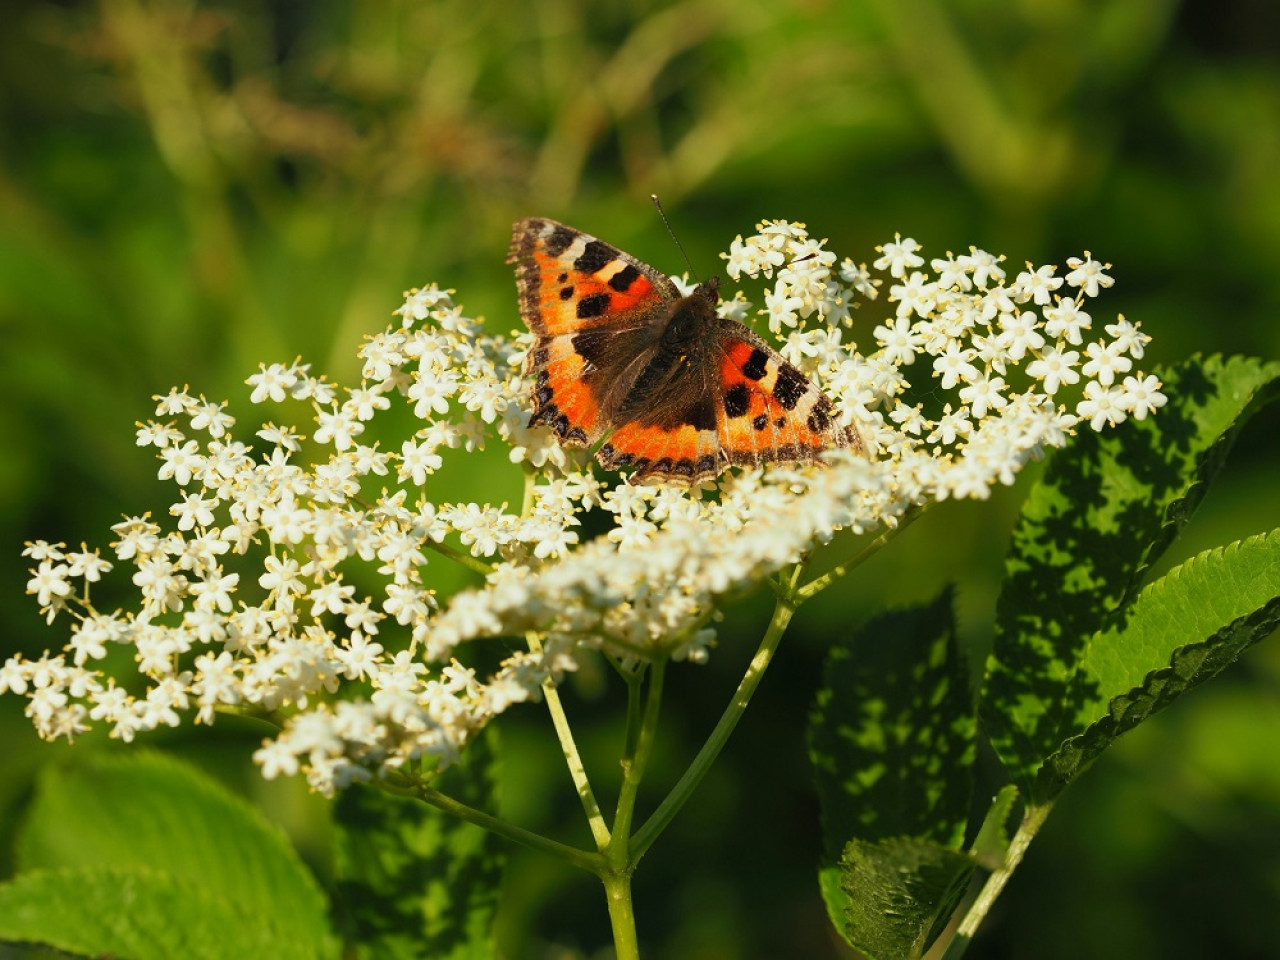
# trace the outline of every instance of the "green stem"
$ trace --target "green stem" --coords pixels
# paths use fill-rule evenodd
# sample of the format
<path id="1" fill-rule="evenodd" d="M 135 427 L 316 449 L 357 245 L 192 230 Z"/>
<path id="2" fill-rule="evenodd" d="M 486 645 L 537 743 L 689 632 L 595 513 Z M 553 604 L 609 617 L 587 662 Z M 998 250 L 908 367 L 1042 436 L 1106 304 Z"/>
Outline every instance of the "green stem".
<path id="1" fill-rule="evenodd" d="M 638 861 L 687 801 L 721 751 L 739 721 L 758 686 L 796 609 L 797 602 L 792 596 L 782 596 L 777 599 L 772 617 L 761 643 L 734 695 L 717 724 L 683 776 L 653 814 L 636 833 L 630 846 L 633 862 Z M 798 579 L 800 566 L 796 567 L 789 581 L 794 584 Z"/>
<path id="2" fill-rule="evenodd" d="M 627 713 L 622 760 L 624 764 L 628 763 L 635 755 L 642 727 L 643 715 L 642 685 L 644 674 L 644 667 L 628 670 L 617 664 L 617 669 L 627 686 Z"/>
<path id="3" fill-rule="evenodd" d="M 942 960 L 960 960 L 976 932 L 1005 886 L 1012 873 L 1020 863 L 1030 843 L 1044 822 L 1052 808 L 1052 803 L 1028 808 L 1017 831 L 1011 840 L 1002 865 L 990 874 L 962 920 L 954 937 L 943 955 Z"/>
<path id="4" fill-rule="evenodd" d="M 631 892 L 631 870 L 618 873 L 607 873 L 602 876 L 605 888 L 614 941 L 616 960 L 639 960 L 640 955 Z"/>
<path id="5" fill-rule="evenodd" d="M 438 543 L 427 538 L 424 545 L 428 548 L 482 575 L 486 575 L 492 572 L 493 566 L 465 552 L 444 543 Z"/>
<path id="6" fill-rule="evenodd" d="M 924 508 L 920 506 L 913 506 L 906 511 L 894 527 L 886 529 L 874 540 L 849 559 L 839 564 L 823 575 L 814 579 L 794 592 L 798 604 L 809 599 L 847 574 L 864 562 L 920 516 Z"/>
<path id="7" fill-rule="evenodd" d="M 637 743 L 633 755 L 625 755 L 621 760 L 624 774 L 609 844 L 604 856 L 615 869 L 631 871 L 638 856 L 632 859 L 630 847 L 632 822 L 640 784 L 644 775 L 656 735 L 665 675 L 666 659 L 658 659 L 650 667 L 647 695 Z"/>
<path id="8" fill-rule="evenodd" d="M 610 833 L 591 785 L 556 686 L 549 678 L 542 685 L 543 696 L 561 747 L 563 755 L 581 803 L 598 850 L 604 851 L 610 840 Z M 538 654 L 543 649 L 537 634 L 529 633 L 526 639 L 531 651 Z"/>
<path id="9" fill-rule="evenodd" d="M 638 671 L 627 676 L 629 697 L 628 728 L 622 757 L 623 779 L 609 842 L 602 852 L 607 868 L 600 876 L 605 886 L 617 960 L 638 960 L 639 952 L 631 890 L 631 879 L 638 857 L 632 855 L 630 839 L 636 801 L 652 750 L 658 724 L 667 660 L 658 658 L 648 669 L 648 684 L 642 714 L 639 709 L 639 690 L 644 673 Z"/>
<path id="10" fill-rule="evenodd" d="M 533 832 L 463 803 L 423 783 L 415 782 L 400 784 L 384 781 L 380 785 L 390 792 L 406 796 L 413 796 L 454 816 L 518 843 L 548 854 L 564 862 L 599 876 L 604 872 L 603 858 L 599 854 L 582 850 Z"/>

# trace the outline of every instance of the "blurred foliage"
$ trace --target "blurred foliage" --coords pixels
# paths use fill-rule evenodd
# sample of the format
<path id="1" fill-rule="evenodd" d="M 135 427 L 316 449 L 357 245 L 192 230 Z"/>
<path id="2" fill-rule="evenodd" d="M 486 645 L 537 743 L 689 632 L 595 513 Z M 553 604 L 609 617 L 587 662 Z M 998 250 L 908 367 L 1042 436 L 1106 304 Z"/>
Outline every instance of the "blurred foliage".
<path id="1" fill-rule="evenodd" d="M 361 335 L 383 326 L 402 289 L 435 279 L 500 327 L 517 324 L 512 277 L 503 263 L 510 222 L 531 213 L 567 219 L 670 271 L 680 264 L 646 200 L 661 193 L 698 270 L 713 272 L 717 251 L 763 216 L 802 219 L 838 251 L 864 260 L 897 230 L 918 238 L 932 255 L 974 244 L 1024 260 L 1058 262 L 1087 248 L 1113 264 L 1118 283 L 1100 306 L 1144 322 L 1159 362 L 1198 352 L 1280 353 L 1280 6 L 1268 0 L 688 0 L 682 3 L 470 0 L 427 2 L 28 1 L 8 4 L 0 44 L 0 557 L 1 653 L 60 645 L 24 596 L 23 539 L 104 542 L 120 513 L 166 509 L 150 457 L 132 448 L 132 422 L 150 415 L 150 395 L 184 382 L 248 415 L 243 379 L 261 362 L 303 356 L 337 378 L 350 376 Z M 1280 764 L 1280 652 L 1264 643 L 1221 681 L 1130 738 L 1065 800 L 975 948 L 987 957 L 1262 957 L 1280 941 Z M 986 652 L 996 583 L 1021 485 L 980 505 L 944 505 L 919 522 L 857 580 L 807 609 L 727 753 L 636 877 L 639 914 L 653 958 L 838 957 L 814 880 L 820 847 L 801 729 L 830 639 L 886 604 L 926 600 L 948 579 L 959 582 L 960 634 L 975 659 Z M 511 958 L 591 957 L 609 933 L 595 883 L 517 851 L 499 922 Z M 1251 425 L 1216 490 L 1166 561 L 1280 525 L 1275 412 Z M 672 672 L 670 705 L 648 789 L 672 783 L 724 704 L 754 642 L 760 611 L 750 602 L 731 613 L 710 666 Z M 228 779 L 285 824 L 323 877 L 330 868 L 323 806 L 291 784 L 263 784 L 246 760 L 262 732 L 230 722 L 212 731 L 150 738 Z M 522 821 L 578 841 L 586 836 L 545 717 L 530 707 L 508 718 L 507 812 Z M 38 746 L 13 698 L 0 698 L 0 824 L 10 824 L 36 768 L 62 749 Z M 592 769 L 613 770 L 620 728 L 611 676 L 577 676 L 570 704 Z M 475 499 L 513 499 L 518 487 L 496 461 L 481 458 L 457 472 Z M 865 340 L 879 305 L 854 330 Z"/>

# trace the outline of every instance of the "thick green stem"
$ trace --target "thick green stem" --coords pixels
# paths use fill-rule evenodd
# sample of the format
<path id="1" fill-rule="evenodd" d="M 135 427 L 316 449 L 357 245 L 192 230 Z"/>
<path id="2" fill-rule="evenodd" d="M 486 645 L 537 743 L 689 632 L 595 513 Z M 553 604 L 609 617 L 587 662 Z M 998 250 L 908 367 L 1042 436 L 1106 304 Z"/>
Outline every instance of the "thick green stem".
<path id="1" fill-rule="evenodd" d="M 616 960 L 639 960 L 640 955 L 631 892 L 631 870 L 620 873 L 607 873 L 602 876 L 606 893 L 615 949 Z"/>
<path id="2" fill-rule="evenodd" d="M 773 615 L 760 645 L 734 695 L 717 724 L 683 776 L 653 814 L 635 834 L 630 847 L 632 862 L 637 861 L 671 821 L 689 798 L 718 756 L 743 714 L 761 680 L 796 609 L 796 601 L 790 596 L 781 596 L 777 599 Z M 798 566 L 789 579 L 793 586 L 799 577 Z"/>
<path id="3" fill-rule="evenodd" d="M 1030 843 L 1044 822 L 1052 807 L 1051 803 L 1041 806 L 1032 806 L 1028 808 L 1017 831 L 1011 840 L 1003 864 L 990 874 L 966 913 L 941 960 L 958 960 L 963 956 L 978 928 L 989 912 L 1013 872 L 1020 863 Z"/>

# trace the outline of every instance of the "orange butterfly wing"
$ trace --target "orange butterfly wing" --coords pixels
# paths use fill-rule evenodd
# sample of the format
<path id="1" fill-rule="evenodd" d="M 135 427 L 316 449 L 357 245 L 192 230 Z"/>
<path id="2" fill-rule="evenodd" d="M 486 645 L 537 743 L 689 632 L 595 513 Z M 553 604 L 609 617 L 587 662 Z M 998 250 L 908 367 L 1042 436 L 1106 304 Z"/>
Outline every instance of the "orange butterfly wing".
<path id="1" fill-rule="evenodd" d="M 534 414 L 531 422 L 550 424 L 564 442 L 574 445 L 594 444 L 608 427 L 608 411 L 601 408 L 609 385 L 598 383 L 599 364 L 584 344 L 608 342 L 661 321 L 667 306 L 680 297 L 670 280 L 646 264 L 589 235 L 549 219 L 531 218 L 515 223 L 508 262 L 515 263 L 521 316 L 537 339 L 526 363 L 526 372 L 534 381 Z M 605 340 L 578 335 L 596 330 Z M 610 348 L 616 351 L 626 346 L 616 341 Z"/>

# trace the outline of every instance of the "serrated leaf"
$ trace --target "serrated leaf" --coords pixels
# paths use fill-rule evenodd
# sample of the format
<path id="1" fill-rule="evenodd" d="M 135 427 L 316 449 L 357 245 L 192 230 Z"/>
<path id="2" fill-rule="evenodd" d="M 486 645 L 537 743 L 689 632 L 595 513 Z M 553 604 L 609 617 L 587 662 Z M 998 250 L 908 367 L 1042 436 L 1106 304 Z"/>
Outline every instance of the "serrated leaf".
<path id="1" fill-rule="evenodd" d="M 314 941 L 282 939 L 269 907 L 248 908 L 203 886 L 168 873 L 134 866 L 34 870 L 0 886 L 0 941 L 39 944 L 75 954 L 134 960 L 243 960 L 268 956 L 276 960 L 314 960 L 318 955 Z"/>
<path id="2" fill-rule="evenodd" d="M 1120 735 L 1233 662 L 1245 648 L 1273 631 L 1280 622 L 1280 530 L 1197 555 L 1142 591 L 1122 620 L 1092 638 L 1082 664 L 1080 689 L 1088 692 L 1079 705 L 1074 723 L 1080 733 L 1068 740 L 1046 763 L 1037 780 L 1037 795 L 1049 800 Z"/>
<path id="3" fill-rule="evenodd" d="M 265 920 L 282 943 L 299 944 L 310 957 L 333 956 L 336 947 L 329 935 L 326 897 L 280 831 L 250 806 L 192 767 L 158 753 L 137 750 L 124 754 L 78 754 L 69 763 L 51 764 L 42 771 L 37 791 L 16 844 L 20 871 L 97 867 L 153 870 Z"/>
<path id="4" fill-rule="evenodd" d="M 873 905 L 849 902 L 838 865 L 851 839 L 867 842 L 906 838 L 929 841 L 941 849 L 958 850 L 963 842 L 971 801 L 977 726 L 965 659 L 956 642 L 950 588 L 930 605 L 890 612 L 873 620 L 830 651 L 809 729 L 809 749 L 822 811 L 824 852 L 820 881 L 832 920 L 843 932 L 850 910 L 870 910 Z"/>
<path id="5" fill-rule="evenodd" d="M 848 905 L 844 927 L 847 940 L 873 960 L 917 960 L 944 929 L 965 890 L 974 867 L 970 856 L 918 838 L 902 837 L 869 842 L 855 839 L 848 844 L 840 865 L 840 884 Z"/>
<path id="6" fill-rule="evenodd" d="M 1160 556 L 1200 501 L 1248 414 L 1275 395 L 1280 379 L 1280 366 L 1242 358 L 1193 360 L 1159 372 L 1169 401 L 1164 409 L 1142 421 L 1131 420 L 1101 434 L 1083 429 L 1072 445 L 1056 454 L 1025 505 L 1013 538 L 997 610 L 996 634 L 980 708 L 992 743 L 1014 781 L 1029 795 L 1041 764 L 1078 730 L 1073 723 L 1087 692 L 1075 690 L 1077 668 L 1089 639 L 1133 597 L 1147 568 Z"/>
<path id="7" fill-rule="evenodd" d="M 357 786 L 344 791 L 335 808 L 337 893 L 338 909 L 346 938 L 358 957 L 380 960 L 429 957 L 433 960 L 486 960 L 493 955 L 492 924 L 505 857 L 501 842 L 493 834 L 454 818 L 418 800 L 393 795 L 371 787 Z M 469 805 L 487 809 L 493 807 L 496 781 L 495 734 L 491 731 L 469 744 L 461 762 L 443 773 L 434 784 L 439 790 Z"/>

